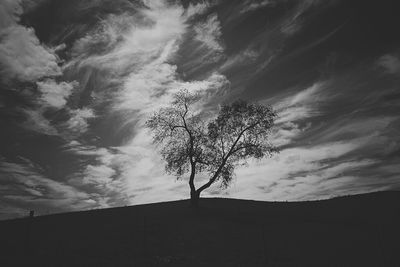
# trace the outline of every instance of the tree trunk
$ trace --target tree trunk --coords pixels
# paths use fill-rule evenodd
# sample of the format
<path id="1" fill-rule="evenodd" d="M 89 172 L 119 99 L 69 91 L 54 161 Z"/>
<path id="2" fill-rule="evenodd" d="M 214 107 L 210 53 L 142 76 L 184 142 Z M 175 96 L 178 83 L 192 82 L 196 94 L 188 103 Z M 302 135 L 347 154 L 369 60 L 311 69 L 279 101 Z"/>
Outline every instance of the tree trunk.
<path id="1" fill-rule="evenodd" d="M 194 190 L 192 190 L 190 195 L 191 197 L 190 201 L 191 207 L 196 208 L 198 208 L 198 204 L 200 196 L 200 194 Z"/>

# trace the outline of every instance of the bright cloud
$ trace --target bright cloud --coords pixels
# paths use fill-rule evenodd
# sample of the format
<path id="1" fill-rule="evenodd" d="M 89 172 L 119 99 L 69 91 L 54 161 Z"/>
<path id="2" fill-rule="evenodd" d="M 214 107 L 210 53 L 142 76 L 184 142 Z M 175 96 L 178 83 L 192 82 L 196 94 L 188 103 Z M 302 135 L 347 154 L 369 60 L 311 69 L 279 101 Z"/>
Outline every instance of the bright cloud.
<path id="1" fill-rule="evenodd" d="M 195 37 L 198 41 L 202 42 L 210 49 L 217 51 L 223 51 L 223 48 L 221 44 L 221 34 L 222 36 L 221 27 L 218 18 L 216 14 L 213 14 L 208 17 L 205 22 L 202 22 L 198 24 L 194 27 L 194 29 L 196 33 L 196 37 Z"/>
<path id="2" fill-rule="evenodd" d="M 61 71 L 58 65 L 59 59 L 51 49 L 41 44 L 32 28 L 26 27 L 19 24 L 20 16 L 23 12 L 23 6 L 28 9 L 36 5 L 36 1 L 19 1 L 5 0 L 0 3 L 0 34 L 1 38 L 0 43 L 0 73 L 3 74 L 1 79 L 9 78 L 15 78 L 24 81 L 35 81 L 40 78 L 47 76 L 61 75 Z"/>
<path id="3" fill-rule="evenodd" d="M 311 199 L 318 195 L 318 188 L 320 184 L 339 176 L 343 176 L 348 172 L 363 166 L 367 166 L 376 163 L 372 160 L 356 160 L 341 162 L 340 159 L 344 157 L 349 153 L 361 148 L 369 140 L 363 139 L 354 139 L 347 142 L 338 142 L 325 144 L 316 146 L 291 148 L 281 151 L 281 153 L 270 159 L 252 162 L 249 168 L 242 168 L 237 171 L 237 180 L 232 188 L 229 192 L 230 196 L 244 198 L 250 196 L 254 199 L 265 200 L 285 199 L 292 200 Z"/>
<path id="4" fill-rule="evenodd" d="M 58 58 L 52 51 L 52 50 L 41 45 L 32 28 L 27 28 L 19 25 L 15 25 L 0 31 L 0 33 L 3 37 L 3 39 L 0 43 L 0 59 L 2 71 L 8 77 L 13 77 L 25 81 L 34 81 L 40 78 L 48 76 L 60 75 L 61 71 L 58 65 Z"/>
<path id="5" fill-rule="evenodd" d="M 75 86 L 77 86 L 77 82 L 73 82 L 69 83 L 65 82 L 58 83 L 52 79 L 47 79 L 36 83 L 40 92 L 42 93 L 41 100 L 47 105 L 58 109 L 64 107 Z"/>
<path id="6" fill-rule="evenodd" d="M 68 129 L 73 132 L 76 133 L 82 133 L 86 131 L 88 127 L 88 120 L 96 117 L 96 116 L 93 110 L 88 108 L 81 108 L 83 109 L 70 110 L 71 115 L 70 119 L 65 123 Z"/>
<path id="7" fill-rule="evenodd" d="M 287 96 L 277 102 L 274 107 L 278 113 L 278 117 L 276 123 L 278 127 L 273 136 L 273 142 L 277 145 L 285 145 L 289 143 L 300 134 L 311 126 L 309 123 L 304 126 L 300 126 L 300 122 L 312 117 L 320 114 L 319 107 L 320 103 L 324 101 L 326 97 L 324 90 L 327 86 L 327 82 L 317 82 L 311 86 L 290 96 Z"/>
<path id="8" fill-rule="evenodd" d="M 279 117 L 276 122 L 279 123 L 291 122 L 307 118 L 318 114 L 318 106 L 326 97 L 323 92 L 323 91 L 326 86 L 326 82 L 317 82 L 311 86 L 293 95 L 285 98 L 276 104 L 275 103 L 275 107 L 279 113 Z"/>

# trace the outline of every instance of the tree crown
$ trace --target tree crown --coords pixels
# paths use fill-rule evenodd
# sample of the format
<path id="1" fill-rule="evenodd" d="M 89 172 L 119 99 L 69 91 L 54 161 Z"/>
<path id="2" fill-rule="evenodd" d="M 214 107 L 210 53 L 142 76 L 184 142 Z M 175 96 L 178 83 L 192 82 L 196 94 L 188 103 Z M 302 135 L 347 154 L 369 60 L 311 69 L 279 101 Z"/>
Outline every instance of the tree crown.
<path id="1" fill-rule="evenodd" d="M 151 116 L 146 125 L 154 133 L 154 142 L 161 146 L 161 154 L 166 162 L 166 171 L 179 177 L 191 171 L 191 177 L 200 172 L 209 174 L 211 179 L 198 190 L 202 191 L 217 180 L 220 180 L 223 187 L 228 186 L 233 177 L 235 167 L 239 164 L 246 164 L 246 159 L 255 158 L 259 159 L 265 156 L 270 156 L 278 150 L 269 142 L 269 138 L 276 114 L 271 107 L 239 100 L 229 104 L 222 105 L 217 116 L 211 119 L 206 119 L 204 115 L 193 108 L 201 99 L 200 95 L 190 93 L 185 89 L 174 95 L 174 99 L 169 107 L 162 108 Z"/>

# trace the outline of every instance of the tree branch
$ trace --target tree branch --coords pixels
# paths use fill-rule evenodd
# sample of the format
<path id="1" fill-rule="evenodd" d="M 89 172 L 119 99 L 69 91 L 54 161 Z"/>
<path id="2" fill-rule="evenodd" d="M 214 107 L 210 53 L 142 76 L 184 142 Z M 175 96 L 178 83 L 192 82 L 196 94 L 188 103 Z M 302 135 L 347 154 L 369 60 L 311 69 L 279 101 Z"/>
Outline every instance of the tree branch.
<path id="1" fill-rule="evenodd" d="M 210 180 L 205 184 L 200 187 L 197 191 L 199 194 L 204 190 L 213 184 L 220 174 L 228 159 L 234 152 L 234 149 L 236 145 L 244 133 L 248 130 L 255 127 L 260 122 L 256 122 L 256 123 L 247 127 L 241 131 L 235 141 L 232 145 L 229 151 L 219 166 L 217 170 Z"/>
<path id="2" fill-rule="evenodd" d="M 184 104 L 185 110 L 184 114 L 181 117 L 183 121 L 184 126 L 182 127 L 185 129 L 189 136 L 190 147 L 189 148 L 189 157 L 191 168 L 191 174 L 189 180 L 189 184 L 191 191 L 191 192 L 195 192 L 196 190 L 194 183 L 194 179 L 196 171 L 195 170 L 196 163 L 193 159 L 194 142 L 194 138 L 191 131 L 189 129 L 187 125 L 186 120 L 185 118 L 188 112 L 188 108 L 186 100 L 185 100 Z"/>
<path id="3" fill-rule="evenodd" d="M 241 150 L 241 149 L 245 149 L 251 147 L 256 147 L 259 145 L 253 144 L 248 144 L 244 146 L 241 146 L 235 149 L 232 154 L 233 154 Z"/>
<path id="4" fill-rule="evenodd" d="M 208 166 L 211 164 L 208 162 L 206 162 L 200 159 L 197 159 L 193 162 L 203 164 Z"/>

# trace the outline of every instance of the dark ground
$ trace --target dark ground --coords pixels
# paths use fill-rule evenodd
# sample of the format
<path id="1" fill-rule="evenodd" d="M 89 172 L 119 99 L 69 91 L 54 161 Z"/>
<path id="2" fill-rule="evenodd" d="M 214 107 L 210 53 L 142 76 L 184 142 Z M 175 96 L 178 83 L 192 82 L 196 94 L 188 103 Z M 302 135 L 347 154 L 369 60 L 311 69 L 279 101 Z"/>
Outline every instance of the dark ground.
<path id="1" fill-rule="evenodd" d="M 228 199 L 201 199 L 201 207 L 197 212 L 188 208 L 189 201 L 180 201 L 101 210 L 70 213 L 4 221 L 0 221 L 0 266 L 106 266 L 303 266 L 400 266 L 400 192 L 383 192 L 311 202 L 263 202 Z"/>

